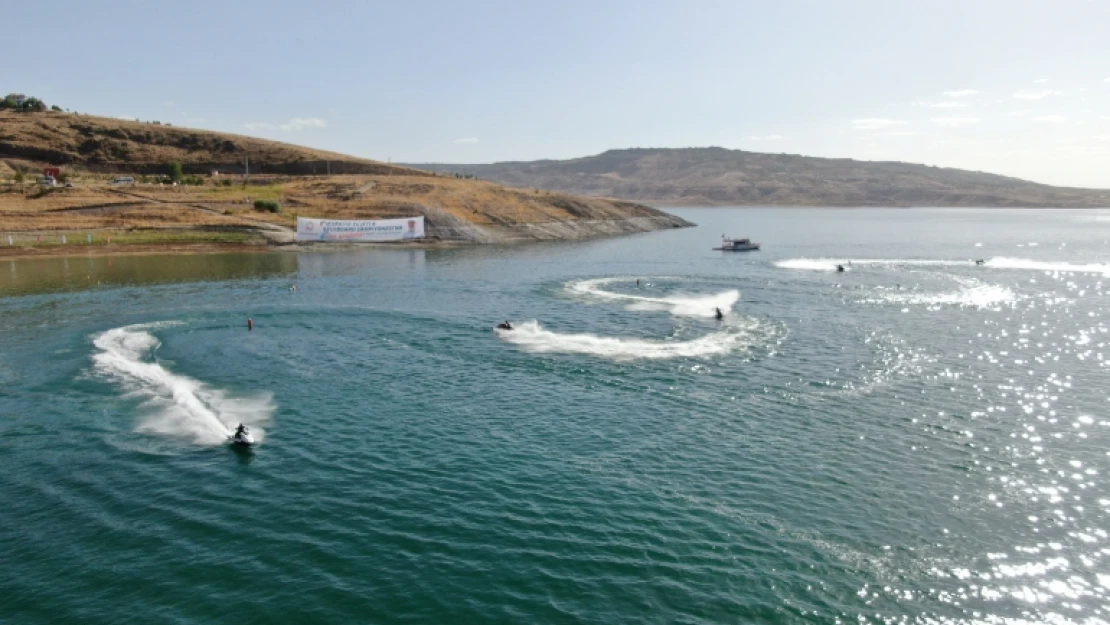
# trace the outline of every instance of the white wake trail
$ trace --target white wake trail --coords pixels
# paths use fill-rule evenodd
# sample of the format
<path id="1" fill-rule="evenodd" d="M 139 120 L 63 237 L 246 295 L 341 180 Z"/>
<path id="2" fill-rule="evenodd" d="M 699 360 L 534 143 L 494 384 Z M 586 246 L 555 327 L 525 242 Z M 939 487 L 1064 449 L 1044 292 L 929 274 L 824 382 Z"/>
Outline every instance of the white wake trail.
<path id="1" fill-rule="evenodd" d="M 980 309 L 994 308 L 1014 302 L 1018 297 L 1013 290 L 1004 286 L 984 283 L 973 279 L 954 278 L 961 287 L 955 291 L 930 293 L 909 291 L 884 292 L 867 301 L 874 303 L 891 303 L 935 306 L 940 305 L 952 305 Z"/>
<path id="2" fill-rule="evenodd" d="M 604 286 L 615 283 L 630 283 L 636 279 L 625 277 L 611 277 L 583 280 L 566 284 L 566 290 L 573 295 L 601 300 L 625 303 L 628 310 L 639 311 L 665 311 L 674 316 L 713 318 L 717 307 L 726 312 L 732 308 L 740 298 L 740 292 L 734 289 L 708 295 L 675 295 L 659 297 L 621 293 L 605 290 Z"/>
<path id="3" fill-rule="evenodd" d="M 777 261 L 772 263 L 777 267 L 786 269 L 820 271 L 836 271 L 837 265 L 845 265 L 849 268 L 859 266 L 882 267 L 975 267 L 974 260 L 898 259 L 795 258 Z M 985 260 L 983 266 L 988 268 L 1058 272 L 1093 273 L 1110 276 L 1110 265 L 1103 263 L 1095 263 L 1075 264 L 1067 262 L 1045 261 L 1005 257 L 994 257 Z"/>
<path id="4" fill-rule="evenodd" d="M 858 266 L 869 266 L 892 267 L 900 266 L 925 267 L 946 267 L 967 266 L 974 265 L 973 261 L 935 260 L 921 259 L 891 259 L 803 258 L 797 258 L 777 261 L 773 263 L 776 267 L 788 269 L 820 271 L 836 271 L 838 265 L 843 265 L 847 268 Z"/>
<path id="5" fill-rule="evenodd" d="M 994 257 L 986 262 L 986 266 L 994 268 L 1007 269 L 1021 269 L 1038 271 L 1059 272 L 1092 273 L 1110 276 L 1110 264 L 1100 263 L 1074 264 L 1066 262 L 1051 262 L 1005 257 Z"/>
<path id="6" fill-rule="evenodd" d="M 583 354 L 621 361 L 641 359 L 664 359 L 690 357 L 720 356 L 766 342 L 759 332 L 763 327 L 757 320 L 733 320 L 720 330 L 699 338 L 687 341 L 657 341 L 641 339 L 609 337 L 586 333 L 559 333 L 544 329 L 537 321 L 528 321 L 520 324 L 512 330 L 496 330 L 499 337 L 530 352 L 537 353 L 560 353 Z"/>
<path id="7" fill-rule="evenodd" d="M 201 382 L 185 376 L 172 373 L 160 364 L 150 359 L 151 353 L 161 344 L 150 330 L 174 324 L 138 324 L 109 330 L 95 337 L 93 343 L 99 351 L 93 355 L 95 372 L 117 383 L 130 395 L 143 398 L 144 415 L 140 419 L 137 430 L 187 439 L 198 444 L 213 445 L 225 442 L 236 424 L 243 423 L 251 426 L 255 439 L 261 441 L 266 434 L 260 426 L 267 425 L 275 407 L 270 393 L 260 393 L 252 396 L 233 398 L 223 391 L 211 388 Z"/>

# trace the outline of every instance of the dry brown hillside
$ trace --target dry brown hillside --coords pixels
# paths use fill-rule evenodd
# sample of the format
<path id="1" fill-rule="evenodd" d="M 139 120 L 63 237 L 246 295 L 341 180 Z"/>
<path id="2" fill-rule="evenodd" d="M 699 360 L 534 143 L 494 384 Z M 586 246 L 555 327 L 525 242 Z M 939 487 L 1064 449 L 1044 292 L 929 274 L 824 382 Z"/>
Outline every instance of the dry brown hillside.
<path id="1" fill-rule="evenodd" d="M 250 137 L 143 122 L 59 112 L 28 113 L 0 110 L 0 162 L 7 161 L 0 175 L 13 164 L 37 168 L 44 165 L 65 165 L 94 172 L 147 174 L 166 173 L 168 163 L 181 162 L 185 173 L 206 174 L 213 170 L 241 173 L 249 153 L 251 173 L 298 175 L 323 174 L 328 171 L 335 174 L 394 174 L 425 175 L 423 172 L 321 150 Z"/>
<path id="2" fill-rule="evenodd" d="M 684 220 L 640 204 L 545 191 L 515 189 L 487 181 L 443 175 L 293 145 L 242 136 L 59 112 L 0 112 L 0 247 L 11 235 L 14 249 L 48 243 L 71 245 L 73 241 L 151 242 L 262 242 L 291 242 L 295 216 L 348 219 L 424 216 L 429 240 L 489 243 L 518 240 L 567 240 L 689 226 Z M 33 179 L 47 166 L 63 166 L 66 185 L 38 186 Z M 181 162 L 188 184 L 163 184 L 172 162 Z M 114 186 L 108 174 L 133 174 L 135 185 Z M 255 200 L 279 201 L 279 213 L 256 210 Z M 245 154 L 250 153 L 250 180 L 241 175 Z"/>
<path id="3" fill-rule="evenodd" d="M 78 176 L 73 187 L 40 188 L 33 184 L 0 184 L 0 234 L 13 236 L 23 243 L 37 242 L 44 233 L 52 233 L 54 242 L 65 232 L 70 240 L 85 240 L 89 231 L 121 242 L 130 238 L 145 242 L 152 231 L 189 241 L 197 240 L 200 232 L 212 241 L 242 241 L 244 236 L 256 241 L 290 242 L 296 216 L 339 219 L 373 219 L 424 215 L 430 240 L 488 243 L 525 240 L 562 240 L 631 233 L 688 226 L 688 221 L 633 203 L 541 191 L 514 189 L 487 181 L 419 175 L 390 175 L 287 176 L 255 180 L 259 184 L 225 186 L 213 184 L 211 178 L 200 186 L 152 184 L 117 187 L 96 176 Z M 255 200 L 277 200 L 282 208 L 277 214 L 255 208 Z"/>

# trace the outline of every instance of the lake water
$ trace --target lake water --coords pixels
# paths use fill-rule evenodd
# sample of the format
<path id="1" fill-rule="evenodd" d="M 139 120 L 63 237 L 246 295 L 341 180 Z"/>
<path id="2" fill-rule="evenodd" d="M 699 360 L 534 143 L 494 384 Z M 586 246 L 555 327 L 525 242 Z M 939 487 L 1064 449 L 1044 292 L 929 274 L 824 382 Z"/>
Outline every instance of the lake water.
<path id="1" fill-rule="evenodd" d="M 1110 428 L 1107 357 L 1110 214 L 1098 211 L 685 209 L 698 228 L 570 244 L 287 254 L 0 261 L 0 621 L 7 623 L 966 623 L 1089 623 L 1110 621 Z M 762 241 L 761 252 L 730 254 L 710 251 L 723 233 Z M 229 429 L 243 421 L 262 441 L 251 453 L 227 446 Z M 498 334 L 492 326 L 507 318 L 518 329 Z"/>

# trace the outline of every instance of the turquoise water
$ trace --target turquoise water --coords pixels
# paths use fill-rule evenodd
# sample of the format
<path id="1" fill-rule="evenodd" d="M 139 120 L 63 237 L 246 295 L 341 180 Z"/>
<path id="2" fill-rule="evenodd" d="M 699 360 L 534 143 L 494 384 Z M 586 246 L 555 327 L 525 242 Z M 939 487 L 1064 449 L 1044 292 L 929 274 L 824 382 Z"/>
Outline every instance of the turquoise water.
<path id="1" fill-rule="evenodd" d="M 1110 216 L 1093 211 L 694 209 L 678 211 L 701 227 L 612 240 L 510 247 L 0 262 L 0 621 L 14 623 L 385 623 L 1089 623 L 1110 620 L 1110 482 L 1106 311 Z M 710 251 L 722 232 L 764 242 L 762 252 L 730 255 Z M 223 441 L 237 422 L 251 424 L 262 441 L 253 452 L 236 452 Z M 491 330 L 505 318 L 518 326 L 511 334 Z"/>

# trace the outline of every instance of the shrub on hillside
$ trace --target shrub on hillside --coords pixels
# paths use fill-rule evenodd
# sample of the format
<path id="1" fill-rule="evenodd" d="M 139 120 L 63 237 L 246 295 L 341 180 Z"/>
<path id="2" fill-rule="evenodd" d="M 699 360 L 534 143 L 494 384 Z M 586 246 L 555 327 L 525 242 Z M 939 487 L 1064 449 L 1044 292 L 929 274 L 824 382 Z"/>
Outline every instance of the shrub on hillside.
<path id="1" fill-rule="evenodd" d="M 0 109 L 10 109 L 28 112 L 39 112 L 47 110 L 47 105 L 40 99 L 33 97 L 26 97 L 21 94 L 9 94 L 2 100 L 0 100 Z"/>
<path id="2" fill-rule="evenodd" d="M 180 162 L 174 161 L 168 165 L 169 171 L 169 175 L 170 179 L 174 182 L 180 182 L 184 176 L 182 166 Z"/>
<path id="3" fill-rule="evenodd" d="M 267 211 L 274 213 L 280 212 L 281 208 L 279 201 L 269 200 L 254 200 L 254 207 L 256 210 Z"/>

